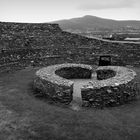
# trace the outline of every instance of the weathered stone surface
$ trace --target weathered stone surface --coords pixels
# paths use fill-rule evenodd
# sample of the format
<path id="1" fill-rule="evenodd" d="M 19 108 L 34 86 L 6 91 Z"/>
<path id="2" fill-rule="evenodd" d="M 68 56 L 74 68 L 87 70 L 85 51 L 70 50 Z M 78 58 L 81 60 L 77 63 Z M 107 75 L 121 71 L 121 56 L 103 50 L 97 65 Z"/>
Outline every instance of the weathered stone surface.
<path id="1" fill-rule="evenodd" d="M 107 79 L 106 80 L 107 75 L 105 75 L 105 80 L 94 80 L 92 83 L 91 80 L 89 84 L 82 87 L 81 92 L 83 102 L 83 106 L 87 107 L 87 105 L 88 103 L 88 106 L 99 107 L 104 108 L 102 107 L 109 106 L 114 106 L 126 103 L 132 100 L 136 99 L 137 93 L 137 84 L 132 80 L 135 78 L 136 74 L 133 70 L 123 67 L 115 66 L 103 66 L 105 67 L 100 67 L 96 70 L 100 70 L 100 71 L 105 69 L 105 70 L 109 69 L 113 71 L 115 71 L 116 75 L 114 77 Z M 104 79 L 103 76 L 103 72 L 101 77 Z M 86 101 L 86 105 L 85 103 Z"/>
<path id="2" fill-rule="evenodd" d="M 73 92 L 73 82 L 67 79 L 63 78 L 61 78 L 67 76 L 65 73 L 64 70 L 64 68 L 67 68 L 68 71 L 66 73 L 70 75 L 68 75 L 70 77 L 74 76 L 75 77 L 79 76 L 79 78 L 82 78 L 82 75 L 84 79 L 87 75 L 87 77 L 90 77 L 92 73 L 92 67 L 88 66 L 90 65 L 74 64 L 62 64 L 60 65 L 56 65 L 50 66 L 43 68 L 36 72 L 36 78 L 34 81 L 34 87 L 38 90 L 40 91 L 44 94 L 46 94 L 50 97 L 59 101 L 59 102 L 66 103 L 68 103 L 67 104 L 71 102 L 73 98 L 72 94 Z M 63 72 L 59 72 L 60 76 L 58 75 L 57 75 L 56 71 L 60 70 L 63 69 Z M 82 74 L 79 75 L 78 73 L 80 69 L 82 70 Z M 71 72 L 72 69 L 76 70 L 72 73 Z M 69 72 L 68 68 L 71 68 Z M 78 68 L 78 71 L 75 69 Z M 73 74 L 71 75 L 69 74 Z M 60 77 L 61 75 L 62 77 Z M 86 74 L 85 73 L 86 71 Z"/>
<path id="3" fill-rule="evenodd" d="M 84 68 L 84 67 L 75 66 L 73 67 L 67 67 L 61 68 L 55 71 L 55 73 L 61 77 L 68 79 L 87 79 L 91 78 L 92 73 L 91 69 Z"/>
<path id="4" fill-rule="evenodd" d="M 88 85 L 84 85 L 81 90 L 81 94 L 83 102 L 82 106 L 89 107 L 97 107 L 102 108 L 106 106 L 114 106 L 126 103 L 132 100 L 136 99 L 137 93 L 137 88 L 136 83 L 132 80 L 136 77 L 136 73 L 130 69 L 124 67 L 114 66 L 105 66 L 97 68 L 98 69 L 96 70 L 101 72 L 96 75 L 101 74 L 101 76 L 103 80 L 93 79 L 95 80 L 90 81 Z M 88 65 L 76 64 L 62 64 L 60 65 L 55 65 L 40 69 L 40 70 L 35 73 L 37 77 L 34 82 L 34 87 L 36 88 L 44 94 L 46 94 L 54 100 L 56 100 L 60 102 L 68 104 L 72 101 L 73 97 L 73 84 L 74 84 L 71 80 L 65 79 L 67 78 L 73 78 L 72 76 L 76 77 L 77 78 L 84 78 L 86 77 L 81 77 L 82 73 L 81 75 L 77 74 L 80 68 L 84 70 L 80 73 L 88 72 L 85 74 L 83 74 L 83 76 L 92 75 L 92 67 Z M 108 76 L 108 72 L 106 73 L 107 70 L 114 71 L 113 74 L 115 73 L 115 76 L 110 78 L 106 79 Z M 57 71 L 58 71 L 60 70 L 59 75 L 60 73 L 59 77 L 56 72 Z M 67 68 L 65 73 L 64 68 Z M 71 73 L 72 69 L 74 69 L 75 70 Z M 105 76 L 103 75 L 104 73 L 105 71 Z M 78 71 L 75 69 L 78 68 Z M 104 72 L 101 71 L 103 70 Z M 67 76 L 68 73 L 68 77 Z"/>
<path id="5" fill-rule="evenodd" d="M 116 74 L 116 72 L 112 70 L 108 69 L 103 69 L 105 70 L 100 69 L 102 70 L 98 70 L 96 71 L 97 75 L 97 79 L 99 80 L 103 80 L 108 79 L 115 76 Z"/>

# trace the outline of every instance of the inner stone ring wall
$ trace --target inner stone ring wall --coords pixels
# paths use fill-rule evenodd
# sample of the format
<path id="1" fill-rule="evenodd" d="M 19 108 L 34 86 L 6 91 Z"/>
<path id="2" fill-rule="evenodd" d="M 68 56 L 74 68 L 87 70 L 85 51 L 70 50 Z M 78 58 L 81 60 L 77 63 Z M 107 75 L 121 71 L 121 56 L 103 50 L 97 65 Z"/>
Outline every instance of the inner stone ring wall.
<path id="1" fill-rule="evenodd" d="M 60 102 L 68 104 L 72 101 L 73 97 L 73 84 L 75 83 L 70 80 L 68 80 L 68 79 L 73 78 L 88 78 L 91 76 L 92 72 L 92 67 L 88 65 L 78 64 L 62 64 L 60 65 L 54 65 L 46 67 L 41 69 L 36 72 L 36 78 L 34 81 L 34 87 L 39 93 L 40 91 L 44 94 L 46 94 L 54 100 L 60 101 Z M 67 77 L 65 78 L 62 77 Z"/>
<path id="2" fill-rule="evenodd" d="M 136 74 L 133 70 L 124 67 L 114 66 L 105 66 L 99 67 L 95 70 L 92 66 L 81 64 L 73 64 L 69 63 L 71 64 L 64 64 L 49 66 L 41 69 L 36 72 L 36 78 L 34 81 L 34 87 L 35 89 L 43 94 L 46 94 L 54 100 L 60 101 L 60 102 L 68 104 L 72 101 L 73 97 L 73 86 L 74 82 L 69 79 L 71 79 L 75 78 L 80 79 L 85 79 L 85 78 L 89 79 L 89 83 L 81 88 L 81 94 L 82 98 L 83 106 L 90 106 L 97 107 L 112 106 L 122 104 L 129 101 L 134 99 L 136 97 L 137 93 L 133 79 L 135 78 Z M 97 79 L 92 80 L 92 75 L 93 71 L 97 73 Z"/>

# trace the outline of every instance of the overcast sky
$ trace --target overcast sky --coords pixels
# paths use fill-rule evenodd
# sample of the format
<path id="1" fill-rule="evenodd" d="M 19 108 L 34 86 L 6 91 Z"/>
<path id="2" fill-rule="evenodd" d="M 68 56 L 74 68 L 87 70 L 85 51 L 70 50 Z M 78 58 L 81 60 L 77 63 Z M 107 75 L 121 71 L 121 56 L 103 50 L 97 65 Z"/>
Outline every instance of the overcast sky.
<path id="1" fill-rule="evenodd" d="M 140 0 L 0 0 L 0 21 L 4 21 L 13 22 L 13 21 L 20 22 L 46 22 L 63 19 L 67 19 L 75 17 L 80 17 L 86 15 L 90 15 L 97 16 L 105 18 L 120 20 L 131 20 L 129 19 L 136 20 L 140 20 Z"/>

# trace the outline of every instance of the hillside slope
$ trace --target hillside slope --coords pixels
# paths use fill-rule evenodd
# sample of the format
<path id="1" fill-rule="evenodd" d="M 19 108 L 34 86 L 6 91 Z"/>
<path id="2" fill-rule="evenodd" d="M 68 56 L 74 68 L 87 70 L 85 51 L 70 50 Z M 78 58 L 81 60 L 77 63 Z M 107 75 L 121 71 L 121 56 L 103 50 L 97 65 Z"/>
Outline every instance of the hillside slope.
<path id="1" fill-rule="evenodd" d="M 67 30 L 78 30 L 82 32 L 96 30 L 103 29 L 101 30 L 106 29 L 110 30 L 114 29 L 127 28 L 133 27 L 132 28 L 140 29 L 140 21 L 128 20 L 129 21 L 125 20 L 124 21 L 114 20 L 101 18 L 94 16 L 90 16 L 89 15 L 82 17 L 78 18 L 74 18 L 67 20 L 54 21 L 53 23 L 55 23 L 59 24 L 62 29 Z"/>

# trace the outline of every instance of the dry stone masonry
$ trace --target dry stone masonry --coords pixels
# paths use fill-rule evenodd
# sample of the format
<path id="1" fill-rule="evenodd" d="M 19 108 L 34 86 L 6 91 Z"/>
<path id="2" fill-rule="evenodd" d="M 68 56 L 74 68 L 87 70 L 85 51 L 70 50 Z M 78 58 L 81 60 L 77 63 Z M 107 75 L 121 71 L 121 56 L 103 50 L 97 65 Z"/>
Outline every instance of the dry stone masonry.
<path id="1" fill-rule="evenodd" d="M 112 65 L 127 66 L 125 65 L 134 66 L 140 66 L 140 44 L 136 44 L 113 42 L 107 42 L 102 40 L 89 38 L 63 31 L 61 29 L 58 24 L 51 24 L 47 23 L 43 24 L 14 23 L 0 22 L 0 73 L 7 72 L 15 71 L 26 67 L 31 65 L 34 66 L 44 66 L 66 63 L 81 63 L 85 64 L 98 65 L 99 56 L 103 54 L 107 54 L 111 55 L 112 59 Z M 86 86 L 82 87 L 81 93 L 82 93 L 83 106 L 104 106 L 122 104 L 136 97 L 136 86 L 133 80 L 135 76 L 135 73 L 123 67 L 112 67 L 110 71 L 108 70 L 101 70 L 101 66 L 97 71 L 97 80 L 92 81 Z M 52 97 L 56 98 L 63 102 L 69 103 L 72 99 L 73 87 L 72 81 L 67 79 L 74 77 L 76 78 L 80 77 L 86 78 L 90 78 L 90 73 L 91 68 L 82 69 L 79 74 L 77 69 L 67 70 L 61 65 L 63 69 L 59 70 L 55 73 L 51 73 L 53 69 L 56 70 L 55 68 L 61 68 L 57 65 L 56 66 L 44 68 L 37 73 L 37 77 L 35 81 L 36 88 L 40 89 Z M 40 71 L 41 75 L 43 70 L 47 73 L 48 70 L 50 73 L 49 77 L 39 75 Z M 121 78 L 118 78 L 119 74 L 118 69 L 123 69 L 127 74 L 120 72 Z M 70 74 L 73 70 L 74 74 Z M 53 78 L 57 78 L 54 81 Z M 47 69 L 51 69 L 50 71 Z"/>
<path id="2" fill-rule="evenodd" d="M 123 104 L 132 100 L 136 99 L 137 91 L 136 86 L 134 81 L 133 81 L 136 75 L 136 73 L 132 70 L 125 67 L 113 66 L 106 66 L 98 67 L 96 70 L 97 75 L 97 79 L 92 80 L 92 75 L 95 70 L 94 68 L 89 65 L 68 63 L 66 64 L 54 65 L 43 68 L 36 72 L 36 78 L 34 81 L 34 86 L 37 90 L 42 92 L 42 94 L 46 94 L 53 99 L 54 99 L 63 103 L 70 104 L 70 103 L 73 99 L 73 87 L 74 83 L 71 79 L 75 78 L 78 79 L 87 78 L 89 79 L 89 83 L 81 88 L 82 104 L 83 107 L 98 107 L 102 108 L 106 106 L 114 106 L 118 105 Z"/>
<path id="3" fill-rule="evenodd" d="M 67 80 L 70 78 L 74 77 L 78 78 L 77 77 L 78 72 L 81 79 L 82 77 L 81 72 L 83 73 L 84 77 L 85 78 L 89 78 L 89 74 L 90 76 L 91 74 L 92 67 L 88 66 L 89 65 L 75 64 L 62 64 L 60 65 L 56 65 L 50 66 L 43 68 L 36 72 L 36 78 L 34 82 L 34 87 L 38 90 L 40 90 L 43 94 L 47 94 L 48 95 L 52 98 L 61 101 L 59 102 L 63 102 L 67 104 L 68 104 L 72 101 L 73 97 L 72 95 L 73 91 L 73 84 L 74 84 L 71 80 Z M 71 73 L 74 69 L 75 73 Z M 66 78 L 62 78 L 62 77 L 66 77 Z M 77 67 L 78 71 L 76 69 Z M 65 68 L 66 72 L 64 70 Z M 86 71 L 86 75 L 85 73 Z M 68 79 L 66 79 L 67 77 Z M 62 76 L 59 76 L 60 75 Z"/>
<path id="4" fill-rule="evenodd" d="M 123 104 L 135 99 L 136 99 L 137 93 L 137 86 L 135 82 L 133 81 L 136 75 L 136 73 L 132 70 L 124 67 L 114 66 L 102 66 L 104 67 L 99 67 L 97 70 L 97 78 L 99 77 L 99 79 L 89 82 L 89 84 L 82 87 L 81 91 L 83 103 L 83 106 L 97 107 L 102 108 L 106 106 L 115 106 Z M 106 76 L 106 73 L 104 78 L 103 79 L 103 74 L 107 72 L 107 70 L 110 71 L 114 71 L 114 73 L 109 73 L 112 75 L 116 74 L 114 75 L 116 76 Z M 110 77 L 111 78 L 106 79 L 106 77 Z M 98 74 L 102 74 L 100 75 L 98 76 Z"/>
<path id="5" fill-rule="evenodd" d="M 14 69 L 14 65 L 11 65 L 16 63 L 18 68 L 22 68 L 30 65 L 34 62 L 34 66 L 46 66 L 55 64 L 68 63 L 81 63 L 93 65 L 98 65 L 99 56 L 103 54 L 107 54 L 112 55 L 112 65 L 127 66 L 125 65 L 140 66 L 140 44 L 121 43 L 113 42 L 108 42 L 101 40 L 97 39 L 93 39 L 70 33 L 62 31 L 58 24 L 52 24 L 46 23 L 38 24 L 20 23 L 16 23 L 0 22 L 0 69 L 4 69 L 1 71 L 11 71 L 4 67 L 6 63 L 9 68 Z"/>

